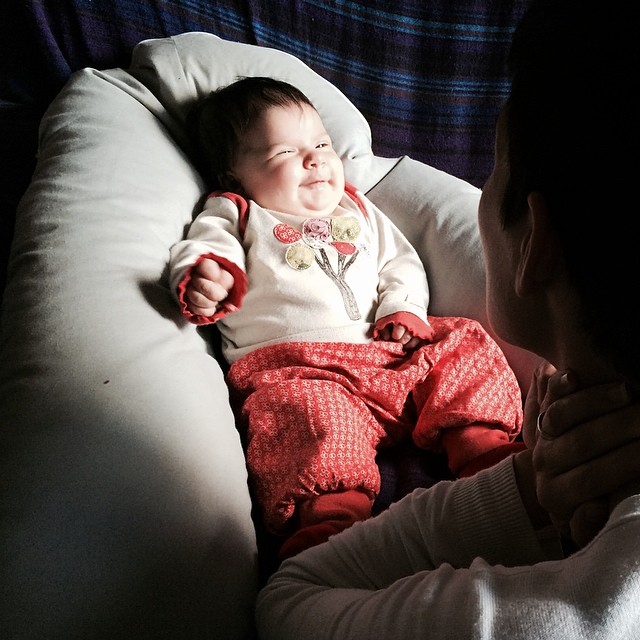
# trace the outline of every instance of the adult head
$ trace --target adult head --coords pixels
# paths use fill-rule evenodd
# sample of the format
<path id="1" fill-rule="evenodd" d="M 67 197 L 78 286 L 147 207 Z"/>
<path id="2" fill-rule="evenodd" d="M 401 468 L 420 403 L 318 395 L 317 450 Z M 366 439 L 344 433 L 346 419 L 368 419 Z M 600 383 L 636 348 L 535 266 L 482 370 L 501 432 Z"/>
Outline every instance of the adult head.
<path id="1" fill-rule="evenodd" d="M 640 343 L 635 319 L 629 308 L 640 269 L 640 255 L 631 222 L 638 214 L 634 185 L 637 180 L 638 116 L 638 40 L 632 6 L 622 0 L 605 3 L 588 0 L 536 0 L 525 15 L 514 34 L 509 60 L 512 83 L 510 95 L 497 124 L 496 165 L 484 191 L 480 208 L 480 221 L 486 258 L 489 316 L 494 329 L 504 338 L 538 353 L 559 367 L 571 366 L 586 380 L 616 372 L 637 383 L 640 379 Z"/>

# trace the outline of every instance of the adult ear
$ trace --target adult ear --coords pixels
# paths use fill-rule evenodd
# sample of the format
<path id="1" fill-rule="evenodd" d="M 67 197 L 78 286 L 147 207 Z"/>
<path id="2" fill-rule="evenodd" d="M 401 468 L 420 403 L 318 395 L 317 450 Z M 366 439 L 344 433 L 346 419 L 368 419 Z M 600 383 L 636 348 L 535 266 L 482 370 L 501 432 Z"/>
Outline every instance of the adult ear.
<path id="1" fill-rule="evenodd" d="M 519 262 L 516 277 L 516 291 L 519 296 L 527 296 L 534 292 L 541 286 L 553 278 L 558 264 L 559 252 L 559 246 L 555 230 L 550 220 L 548 206 L 544 195 L 537 191 L 529 193 L 527 200 L 526 230 L 522 238 Z"/>

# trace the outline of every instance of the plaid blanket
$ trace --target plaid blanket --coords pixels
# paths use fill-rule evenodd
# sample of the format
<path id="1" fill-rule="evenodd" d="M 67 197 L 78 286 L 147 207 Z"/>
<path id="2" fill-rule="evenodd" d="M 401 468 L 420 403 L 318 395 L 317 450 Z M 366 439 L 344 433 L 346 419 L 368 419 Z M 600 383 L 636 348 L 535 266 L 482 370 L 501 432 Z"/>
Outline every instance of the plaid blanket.
<path id="1" fill-rule="evenodd" d="M 278 48 L 296 56 L 343 91 L 364 114 L 372 127 L 375 154 L 390 157 L 408 155 L 480 186 L 487 175 L 491 161 L 493 124 L 507 89 L 503 64 L 512 31 L 525 6 L 527 0 L 415 0 L 399 3 L 341 0 L 321 4 L 312 0 L 283 1 L 135 0 L 6 0 L 0 9 L 0 70 L 0 100 L 38 115 L 74 71 L 86 66 L 105 68 L 128 65 L 132 47 L 140 40 L 178 34 L 185 31 L 208 31 L 226 39 Z"/>

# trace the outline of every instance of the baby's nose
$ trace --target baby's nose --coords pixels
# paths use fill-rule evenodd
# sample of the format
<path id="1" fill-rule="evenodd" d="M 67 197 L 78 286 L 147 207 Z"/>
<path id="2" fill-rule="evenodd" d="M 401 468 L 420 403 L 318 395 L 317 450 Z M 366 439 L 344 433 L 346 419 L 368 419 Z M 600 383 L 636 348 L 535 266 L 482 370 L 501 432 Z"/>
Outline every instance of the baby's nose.
<path id="1" fill-rule="evenodd" d="M 308 166 L 318 166 L 324 164 L 324 160 L 321 154 L 317 150 L 313 150 L 306 155 L 305 160 L 305 164 Z"/>

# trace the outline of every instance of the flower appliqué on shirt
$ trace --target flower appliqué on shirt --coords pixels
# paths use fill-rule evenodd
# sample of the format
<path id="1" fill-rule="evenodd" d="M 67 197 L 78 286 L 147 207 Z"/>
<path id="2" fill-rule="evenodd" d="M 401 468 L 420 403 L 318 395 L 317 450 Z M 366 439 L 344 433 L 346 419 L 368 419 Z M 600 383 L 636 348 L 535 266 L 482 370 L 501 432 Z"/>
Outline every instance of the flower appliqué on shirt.
<path id="1" fill-rule="evenodd" d="M 359 252 L 358 248 L 354 243 L 360 235 L 361 229 L 359 221 L 350 215 L 332 218 L 313 218 L 304 220 L 301 231 L 283 223 L 277 224 L 273 230 L 275 237 L 281 242 L 288 245 L 284 255 L 288 265 L 298 271 L 304 271 L 316 263 L 336 285 L 341 292 L 347 312 L 351 320 L 357 320 L 361 317 L 354 294 L 345 281 L 346 272 L 354 262 Z M 337 264 L 335 269 L 331 263 L 326 250 L 329 245 L 337 252 Z"/>

